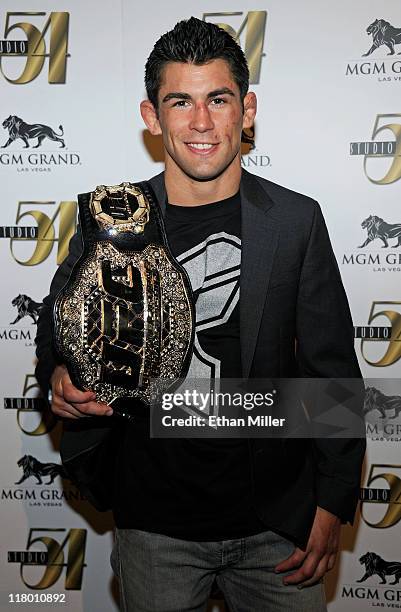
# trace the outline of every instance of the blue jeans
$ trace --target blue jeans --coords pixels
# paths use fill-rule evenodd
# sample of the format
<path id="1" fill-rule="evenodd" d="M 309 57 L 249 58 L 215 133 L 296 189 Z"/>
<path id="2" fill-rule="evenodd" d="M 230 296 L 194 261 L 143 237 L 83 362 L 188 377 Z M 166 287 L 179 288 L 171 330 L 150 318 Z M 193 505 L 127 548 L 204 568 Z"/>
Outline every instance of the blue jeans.
<path id="1" fill-rule="evenodd" d="M 116 529 L 115 542 L 111 556 L 111 565 L 120 582 L 121 609 L 125 612 L 205 612 L 214 579 L 222 592 L 231 612 L 323 612 L 327 610 L 322 582 L 300 590 L 295 586 L 282 585 L 283 574 L 275 574 L 274 567 L 292 553 L 294 546 L 291 542 L 270 531 L 239 539 L 214 542 L 193 542 L 133 529 Z"/>

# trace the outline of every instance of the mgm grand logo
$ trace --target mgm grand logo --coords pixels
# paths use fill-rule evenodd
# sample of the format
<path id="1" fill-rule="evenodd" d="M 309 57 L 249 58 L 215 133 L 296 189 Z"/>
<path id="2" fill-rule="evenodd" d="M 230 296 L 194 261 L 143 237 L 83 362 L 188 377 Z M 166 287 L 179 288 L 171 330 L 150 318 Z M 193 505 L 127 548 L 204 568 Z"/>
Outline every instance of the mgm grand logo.
<path id="1" fill-rule="evenodd" d="M 401 113 L 394 114 L 381 114 L 377 115 L 374 124 L 370 141 L 350 142 L 350 156 L 363 156 L 364 172 L 369 181 L 378 185 L 387 185 L 395 182 L 401 178 Z"/>
<path id="2" fill-rule="evenodd" d="M 259 153 L 255 143 L 255 127 L 253 126 L 244 130 L 243 130 L 241 138 L 241 165 L 246 168 L 255 167 L 271 167 L 271 160 L 269 155 Z"/>
<path id="3" fill-rule="evenodd" d="M 349 584 L 342 586 L 341 599 L 349 599 L 364 600 L 364 605 L 371 607 L 401 608 L 401 590 L 392 585 L 398 585 L 401 577 L 401 562 L 397 560 L 387 560 L 375 552 L 369 551 L 359 557 L 359 563 L 365 569 L 362 577 Z M 367 585 L 357 586 L 358 584 L 367 582 Z"/>
<path id="4" fill-rule="evenodd" d="M 35 335 L 30 328 L 15 328 L 11 326 L 17 325 L 20 321 L 26 318 L 33 325 L 37 324 L 38 317 L 43 304 L 35 301 L 32 298 L 25 294 L 20 294 L 13 298 L 11 304 L 17 311 L 14 319 L 10 322 L 10 327 L 2 328 L 0 328 L 0 340 L 24 340 L 29 346 L 33 344 Z"/>
<path id="5" fill-rule="evenodd" d="M 52 484 L 57 476 L 61 476 L 65 479 L 66 475 L 62 466 L 55 463 L 42 463 L 31 455 L 25 455 L 18 460 L 17 464 L 23 472 L 21 477 L 15 484 L 20 484 L 30 478 L 34 478 L 37 484 L 43 485 L 42 477 L 48 477 L 49 479 L 46 484 Z"/>
<path id="6" fill-rule="evenodd" d="M 10 152 L 0 153 L 0 165 L 15 167 L 19 172 L 34 171 L 45 171 L 49 172 L 53 167 L 68 166 L 76 166 L 81 164 L 80 155 L 76 152 L 57 152 L 53 151 L 45 152 L 27 152 L 26 149 L 38 149 L 45 145 L 49 146 L 53 143 L 57 143 L 60 149 L 66 149 L 63 126 L 59 125 L 58 132 L 48 125 L 39 123 L 28 124 L 22 119 L 15 115 L 10 115 L 2 122 L 2 126 L 8 133 L 8 138 L 1 148 L 6 149 L 10 148 Z M 22 152 L 20 142 L 23 142 Z"/>
<path id="7" fill-rule="evenodd" d="M 365 249 L 370 245 L 370 249 L 377 248 L 373 251 L 357 251 L 349 253 L 344 253 L 342 257 L 342 265 L 371 266 L 373 272 L 401 272 L 401 230 L 401 223 L 389 223 L 382 218 L 376 215 L 370 215 L 362 221 L 361 226 L 365 233 L 366 238 L 362 244 L 358 245 L 357 249 Z M 389 249 L 384 252 L 380 249 Z M 397 249 L 394 253 L 393 249 Z"/>
<path id="8" fill-rule="evenodd" d="M 401 441 L 401 396 L 397 395 L 389 395 L 377 388 L 373 387 L 366 387 L 363 410 L 366 424 L 366 435 L 371 439 L 379 441 L 388 441 L 395 442 Z"/>
<path id="9" fill-rule="evenodd" d="M 388 584 L 387 577 L 393 577 L 393 581 L 389 584 L 394 585 L 399 583 L 401 576 L 401 562 L 397 561 L 387 561 L 377 554 L 373 552 L 368 552 L 360 557 L 359 561 L 365 568 L 364 574 L 357 582 L 363 582 L 374 576 L 380 577 L 380 584 Z"/>
<path id="10" fill-rule="evenodd" d="M 22 473 L 20 477 L 14 484 L 15 486 L 1 491 L 1 499 L 3 503 L 6 501 L 18 501 L 25 502 L 31 507 L 61 507 L 65 501 L 74 502 L 79 502 L 85 499 L 77 488 L 72 484 L 68 489 L 66 483 L 63 489 L 48 486 L 55 484 L 55 479 L 59 477 L 67 480 L 67 476 L 62 466 L 52 462 L 43 463 L 31 455 L 25 455 L 18 460 L 17 464 Z"/>
<path id="11" fill-rule="evenodd" d="M 14 325 L 18 322 L 25 317 L 31 318 L 31 323 L 36 324 L 40 311 L 44 304 L 35 301 L 27 295 L 23 294 L 20 294 L 12 300 L 12 304 L 17 310 L 17 315 L 15 319 L 9 324 Z"/>
<path id="12" fill-rule="evenodd" d="M 393 224 L 385 222 L 382 218 L 374 215 L 371 215 L 363 221 L 361 225 L 367 232 L 367 237 L 363 244 L 359 248 L 364 248 L 371 242 L 377 239 L 381 240 L 383 244 L 382 248 L 389 248 L 388 239 L 393 238 L 397 240 L 391 247 L 397 247 L 401 246 L 401 224 L 397 223 Z"/>
<path id="13" fill-rule="evenodd" d="M 401 81 L 401 60 L 397 59 L 395 60 L 393 56 L 396 54 L 395 47 L 401 44 L 401 28 L 395 27 L 387 21 L 383 19 L 377 19 L 367 27 L 366 34 L 371 37 L 372 43 L 368 51 L 362 54 L 362 57 L 368 57 L 375 54 L 374 59 L 370 60 L 362 60 L 348 63 L 345 72 L 346 76 L 365 76 L 369 75 L 374 76 L 380 82 Z M 383 57 L 385 51 L 386 55 L 391 57 Z M 380 51 L 382 51 L 382 57 L 380 57 Z M 377 60 L 375 56 L 379 56 Z M 398 54 L 400 56 L 401 50 Z"/>

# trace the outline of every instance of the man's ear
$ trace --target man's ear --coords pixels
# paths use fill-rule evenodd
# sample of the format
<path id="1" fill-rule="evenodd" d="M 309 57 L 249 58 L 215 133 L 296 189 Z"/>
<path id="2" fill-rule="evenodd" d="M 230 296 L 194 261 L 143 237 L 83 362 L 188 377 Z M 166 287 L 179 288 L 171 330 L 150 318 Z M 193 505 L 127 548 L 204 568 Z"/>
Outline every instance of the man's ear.
<path id="1" fill-rule="evenodd" d="M 248 92 L 245 97 L 243 102 L 244 106 L 243 123 L 243 129 L 249 128 L 253 126 L 256 114 L 257 108 L 257 100 L 255 92 Z"/>
<path id="2" fill-rule="evenodd" d="M 159 135 L 162 133 L 157 113 L 152 103 L 148 100 L 143 100 L 140 105 L 140 110 L 143 120 L 147 127 L 150 133 L 155 136 Z"/>

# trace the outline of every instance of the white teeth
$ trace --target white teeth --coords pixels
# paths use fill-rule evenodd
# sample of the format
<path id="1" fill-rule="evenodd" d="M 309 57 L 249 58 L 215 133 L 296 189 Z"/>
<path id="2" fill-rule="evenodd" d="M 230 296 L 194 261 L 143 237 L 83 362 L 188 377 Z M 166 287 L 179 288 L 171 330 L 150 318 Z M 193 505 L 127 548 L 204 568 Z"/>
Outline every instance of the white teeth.
<path id="1" fill-rule="evenodd" d="M 188 146 L 198 149 L 209 149 L 213 146 L 214 146 L 213 144 L 203 143 L 188 143 Z"/>

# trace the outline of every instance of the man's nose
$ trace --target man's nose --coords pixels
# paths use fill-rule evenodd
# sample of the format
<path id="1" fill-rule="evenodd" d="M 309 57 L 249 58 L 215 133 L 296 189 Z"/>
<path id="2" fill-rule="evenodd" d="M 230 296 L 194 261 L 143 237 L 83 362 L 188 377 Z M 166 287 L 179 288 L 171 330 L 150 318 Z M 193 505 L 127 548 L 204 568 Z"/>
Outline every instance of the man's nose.
<path id="1" fill-rule="evenodd" d="M 203 103 L 199 103 L 194 106 L 190 124 L 190 129 L 195 129 L 196 131 L 203 132 L 210 130 L 214 128 L 214 124 L 207 105 Z"/>

